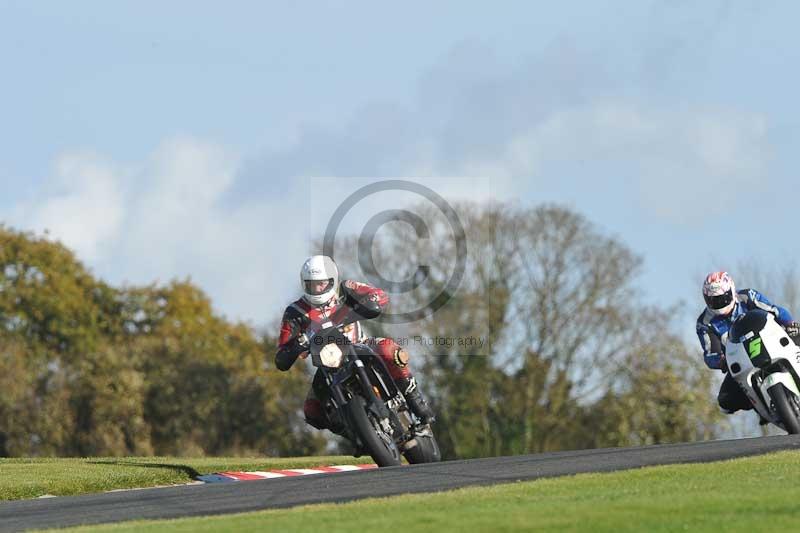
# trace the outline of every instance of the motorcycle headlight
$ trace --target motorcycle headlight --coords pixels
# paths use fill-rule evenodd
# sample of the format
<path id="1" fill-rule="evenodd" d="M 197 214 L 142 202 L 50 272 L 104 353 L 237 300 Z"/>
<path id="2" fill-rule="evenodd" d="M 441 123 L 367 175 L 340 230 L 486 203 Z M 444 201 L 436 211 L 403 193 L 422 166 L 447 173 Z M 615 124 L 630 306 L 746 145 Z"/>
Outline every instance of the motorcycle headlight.
<path id="1" fill-rule="evenodd" d="M 335 344 L 329 344 L 320 349 L 320 361 L 324 366 L 332 368 L 337 368 L 342 365 L 343 353 L 340 347 Z"/>

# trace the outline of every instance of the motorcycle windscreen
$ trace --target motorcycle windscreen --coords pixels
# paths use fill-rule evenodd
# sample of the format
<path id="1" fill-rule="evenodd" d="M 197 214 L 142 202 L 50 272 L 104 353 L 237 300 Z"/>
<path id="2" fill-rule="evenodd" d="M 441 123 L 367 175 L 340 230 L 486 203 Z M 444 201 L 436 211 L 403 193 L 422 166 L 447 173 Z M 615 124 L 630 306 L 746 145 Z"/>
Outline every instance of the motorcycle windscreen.
<path id="1" fill-rule="evenodd" d="M 767 313 L 761 310 L 752 310 L 741 316 L 735 320 L 729 333 L 729 339 L 736 343 L 742 343 L 753 365 L 760 368 L 767 366 L 771 363 L 771 358 L 767 347 L 762 338 L 762 333 L 767 325 L 768 321 Z"/>
<path id="2" fill-rule="evenodd" d="M 740 342 L 749 334 L 758 335 L 765 326 L 768 319 L 768 315 L 764 310 L 756 309 L 748 312 L 738 317 L 733 323 L 728 336 L 736 342 Z"/>

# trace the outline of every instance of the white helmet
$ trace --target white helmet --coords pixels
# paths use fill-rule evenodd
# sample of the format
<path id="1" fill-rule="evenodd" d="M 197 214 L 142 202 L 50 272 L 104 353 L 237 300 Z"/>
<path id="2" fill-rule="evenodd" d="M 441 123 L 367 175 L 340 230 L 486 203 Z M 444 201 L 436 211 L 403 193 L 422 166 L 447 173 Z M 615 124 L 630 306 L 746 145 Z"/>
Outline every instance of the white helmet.
<path id="1" fill-rule="evenodd" d="M 737 301 L 737 295 L 734 282 L 730 275 L 726 272 L 712 272 L 705 278 L 703 286 L 703 294 L 707 305 L 707 309 L 714 315 L 729 315 L 733 310 Z"/>
<path id="2" fill-rule="evenodd" d="M 326 304 L 338 293 L 339 277 L 338 269 L 334 261 L 329 257 L 321 255 L 317 255 L 309 258 L 305 261 L 301 269 L 300 276 L 301 285 L 303 292 L 303 297 L 310 305 L 319 306 Z M 325 281 L 325 284 L 320 286 L 319 281 Z"/>

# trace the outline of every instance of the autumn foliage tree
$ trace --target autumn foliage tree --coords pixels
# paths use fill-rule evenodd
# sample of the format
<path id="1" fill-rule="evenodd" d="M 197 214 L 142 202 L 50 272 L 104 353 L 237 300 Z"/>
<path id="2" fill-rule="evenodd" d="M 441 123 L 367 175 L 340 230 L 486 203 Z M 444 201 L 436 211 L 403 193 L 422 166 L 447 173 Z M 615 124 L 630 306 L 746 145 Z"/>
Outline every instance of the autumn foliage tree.
<path id="1" fill-rule="evenodd" d="M 324 439 L 307 430 L 302 420 L 302 401 L 308 378 L 301 372 L 278 375 L 272 365 L 274 339 L 259 336 L 246 324 L 234 324 L 215 314 L 206 295 L 189 281 L 176 281 L 164 286 L 114 288 L 92 276 L 65 246 L 41 237 L 0 226 L 0 455 L 41 455 L 220 454 L 265 453 L 272 455 L 308 454 L 322 450 Z"/>

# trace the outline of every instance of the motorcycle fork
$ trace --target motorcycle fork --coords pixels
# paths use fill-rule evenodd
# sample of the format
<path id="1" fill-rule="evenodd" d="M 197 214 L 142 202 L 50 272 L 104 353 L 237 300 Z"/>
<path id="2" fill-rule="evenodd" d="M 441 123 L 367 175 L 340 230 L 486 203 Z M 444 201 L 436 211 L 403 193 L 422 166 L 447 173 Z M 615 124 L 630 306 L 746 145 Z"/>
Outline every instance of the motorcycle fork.
<path id="1" fill-rule="evenodd" d="M 389 415 L 388 410 L 377 394 L 367 373 L 363 362 L 357 358 L 354 362 L 356 370 L 369 406 L 379 418 L 387 418 Z"/>
<path id="2" fill-rule="evenodd" d="M 342 390 L 341 381 L 335 380 L 331 380 L 330 387 L 331 395 L 334 401 L 337 408 L 341 409 L 345 405 L 347 401 Z"/>
<path id="3" fill-rule="evenodd" d="M 787 371 L 786 365 L 782 365 L 778 363 L 770 365 L 755 372 L 751 378 L 750 384 L 755 394 L 760 400 L 766 411 L 767 416 L 759 412 L 759 415 L 782 428 L 782 424 L 774 408 L 773 402 L 769 396 L 765 397 L 762 393 L 761 386 L 768 374 L 768 372 L 774 365 L 779 372 Z M 792 376 L 796 378 L 793 369 L 789 368 L 788 370 Z M 754 404 L 754 409 L 758 412 L 758 407 Z M 790 398 L 790 401 L 797 401 L 793 398 Z"/>

